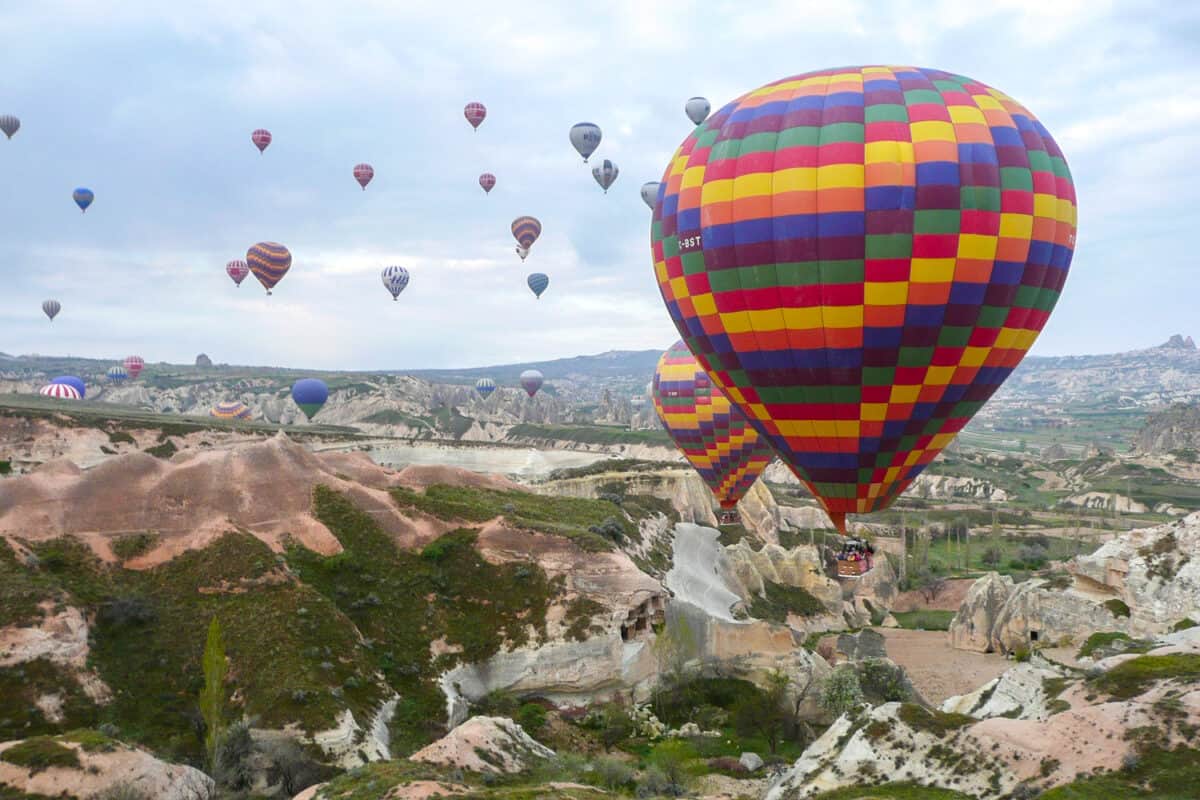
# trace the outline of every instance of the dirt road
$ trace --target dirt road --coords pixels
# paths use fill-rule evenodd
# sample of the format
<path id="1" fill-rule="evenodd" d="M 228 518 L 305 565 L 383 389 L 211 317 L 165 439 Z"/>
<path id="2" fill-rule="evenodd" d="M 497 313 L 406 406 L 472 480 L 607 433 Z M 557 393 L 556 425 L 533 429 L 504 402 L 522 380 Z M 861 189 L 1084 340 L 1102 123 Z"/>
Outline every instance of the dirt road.
<path id="1" fill-rule="evenodd" d="M 899 629 L 875 629 L 885 636 L 888 656 L 905 669 L 914 685 L 924 698 L 935 705 L 954 695 L 966 694 L 998 676 L 1014 664 L 998 654 L 985 654 L 955 649 L 950 646 L 947 633 L 939 631 L 922 631 Z"/>

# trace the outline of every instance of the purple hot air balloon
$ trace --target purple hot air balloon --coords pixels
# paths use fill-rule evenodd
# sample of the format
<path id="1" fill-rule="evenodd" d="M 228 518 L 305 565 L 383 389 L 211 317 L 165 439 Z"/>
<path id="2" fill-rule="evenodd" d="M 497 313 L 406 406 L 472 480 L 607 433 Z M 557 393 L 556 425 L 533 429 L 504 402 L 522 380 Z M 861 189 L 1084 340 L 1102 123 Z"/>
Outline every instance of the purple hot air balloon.
<path id="1" fill-rule="evenodd" d="M 542 373 L 535 369 L 529 369 L 522 372 L 519 378 L 520 383 L 530 398 L 534 397 L 544 383 L 544 377 Z"/>

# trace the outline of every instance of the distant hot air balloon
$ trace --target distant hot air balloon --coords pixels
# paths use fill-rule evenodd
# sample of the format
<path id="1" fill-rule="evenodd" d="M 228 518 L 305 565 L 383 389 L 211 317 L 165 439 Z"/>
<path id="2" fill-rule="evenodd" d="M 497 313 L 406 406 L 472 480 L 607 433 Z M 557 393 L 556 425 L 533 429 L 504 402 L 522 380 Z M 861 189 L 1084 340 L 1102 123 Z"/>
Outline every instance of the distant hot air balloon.
<path id="1" fill-rule="evenodd" d="M 688 117 L 694 124 L 698 125 L 703 122 L 709 115 L 711 108 L 709 101 L 705 98 L 701 97 L 693 97 L 688 99 L 685 105 L 685 112 Z"/>
<path id="2" fill-rule="evenodd" d="M 397 266 L 388 266 L 383 269 L 381 277 L 383 284 L 392 295 L 394 300 L 397 300 L 400 293 L 404 291 L 409 282 L 409 273 L 405 268 Z"/>
<path id="3" fill-rule="evenodd" d="M 618 176 L 619 170 L 616 164 L 609 159 L 605 159 L 591 170 L 595 180 L 603 188 L 605 195 L 610 186 L 614 183 Z"/>
<path id="4" fill-rule="evenodd" d="M 464 115 L 473 128 L 477 130 L 488 114 L 486 108 L 482 103 L 476 102 L 469 102 L 464 109 Z"/>
<path id="5" fill-rule="evenodd" d="M 532 273 L 527 278 L 527 284 L 536 297 L 540 299 L 541 294 L 545 291 L 549 283 L 549 279 L 547 275 L 543 273 Z"/>
<path id="6" fill-rule="evenodd" d="M 83 399 L 80 393 L 74 386 L 67 384 L 57 384 L 53 383 L 44 386 L 39 390 L 39 394 L 56 399 L 77 400 Z"/>
<path id="7" fill-rule="evenodd" d="M 93 203 L 95 196 L 93 191 L 84 187 L 79 187 L 74 190 L 72 195 L 75 202 L 80 208 L 82 212 L 86 212 L 89 206 Z"/>
<path id="8" fill-rule="evenodd" d="M 241 420 L 249 419 L 252 414 L 252 410 L 243 403 L 239 401 L 226 401 L 218 402 L 210 411 L 210 416 L 218 419 Z"/>
<path id="9" fill-rule="evenodd" d="M 496 184 L 496 179 L 493 174 L 485 172 L 479 176 L 479 184 L 483 189 L 488 194 Z"/>
<path id="10" fill-rule="evenodd" d="M 106 375 L 109 382 L 114 383 L 122 383 L 130 377 L 129 373 L 124 367 L 114 365 L 107 370 Z"/>
<path id="11" fill-rule="evenodd" d="M 654 181 L 643 183 L 640 191 L 641 197 L 648 207 L 653 210 L 655 206 L 660 185 L 660 182 Z"/>
<path id="12" fill-rule="evenodd" d="M 539 237 L 542 230 L 541 223 L 535 218 L 528 215 L 516 218 L 511 225 L 512 234 L 518 243 L 527 253 Z M 523 261 L 525 255 L 521 255 Z"/>
<path id="13" fill-rule="evenodd" d="M 490 378 L 480 378 L 475 385 L 475 391 L 479 394 L 482 399 L 487 400 L 490 395 L 496 390 L 496 383 Z"/>
<path id="14" fill-rule="evenodd" d="M 130 355 L 124 361 L 124 366 L 133 380 L 137 380 L 144 369 L 145 363 L 142 357 L 135 355 Z"/>
<path id="15" fill-rule="evenodd" d="M 601 141 L 602 135 L 600 128 L 595 124 L 588 122 L 581 122 L 574 125 L 571 129 L 569 135 L 571 143 L 586 163 L 588 158 L 598 147 Z"/>
<path id="16" fill-rule="evenodd" d="M 322 380 L 309 378 L 297 381 L 292 388 L 292 397 L 310 422 L 327 401 L 329 392 L 326 384 Z"/>
<path id="17" fill-rule="evenodd" d="M 530 398 L 534 397 L 543 384 L 544 380 L 544 375 L 538 370 L 534 369 L 530 369 L 522 372 L 519 377 L 519 382 Z"/>
<path id="18" fill-rule="evenodd" d="M 847 514 L 885 510 L 951 441 L 1015 368 L 1049 319 L 1067 276 L 1076 239 L 1076 196 L 1064 155 L 1041 122 L 1009 96 L 971 79 L 938 70 L 893 66 L 841 68 L 791 77 L 757 89 L 715 112 L 687 137 L 665 169 L 663 199 L 656 205 L 651 237 L 657 282 L 674 324 L 701 365 L 821 503 L 843 533 Z"/>
<path id="19" fill-rule="evenodd" d="M 353 174 L 355 179 L 365 192 L 366 186 L 372 181 L 374 174 L 373 168 L 370 164 L 364 163 L 359 163 L 353 169 Z"/>
<path id="20" fill-rule="evenodd" d="M 226 266 L 226 272 L 239 288 L 241 283 L 250 272 L 249 268 L 245 261 L 241 260 L 230 260 Z"/>
<path id="21" fill-rule="evenodd" d="M 253 131 L 251 138 L 253 143 L 259 150 L 261 154 L 272 143 L 272 134 L 268 130 L 259 128 Z"/>
<path id="22" fill-rule="evenodd" d="M 76 376 L 66 375 L 56 377 L 49 382 L 52 384 L 64 384 L 72 387 L 77 393 L 81 399 L 86 397 L 86 384 L 82 379 Z"/>
<path id="23" fill-rule="evenodd" d="M 42 302 L 42 310 L 51 321 L 60 313 L 62 307 L 59 301 L 53 299 L 49 299 Z"/>
<path id="24" fill-rule="evenodd" d="M 523 262 L 526 259 L 530 251 L 529 248 L 518 246 L 515 249 L 515 251 Z"/>
<path id="25" fill-rule="evenodd" d="M 268 295 L 272 294 L 272 289 L 284 276 L 290 269 L 292 262 L 292 257 L 288 249 L 283 245 L 272 242 L 261 242 L 248 249 L 246 261 L 250 270 L 264 287 Z"/>
<path id="26" fill-rule="evenodd" d="M 14 115 L 0 115 L 0 130 L 5 134 L 8 139 L 11 139 L 19 129 L 21 124 L 19 119 Z"/>
<path id="27" fill-rule="evenodd" d="M 651 398 L 660 420 L 676 445 L 714 493 L 722 509 L 733 509 L 774 457 L 769 445 L 760 437 L 737 407 L 733 406 L 721 390 L 713 386 L 708 376 L 681 340 L 667 350 L 659 359 L 652 384 Z"/>

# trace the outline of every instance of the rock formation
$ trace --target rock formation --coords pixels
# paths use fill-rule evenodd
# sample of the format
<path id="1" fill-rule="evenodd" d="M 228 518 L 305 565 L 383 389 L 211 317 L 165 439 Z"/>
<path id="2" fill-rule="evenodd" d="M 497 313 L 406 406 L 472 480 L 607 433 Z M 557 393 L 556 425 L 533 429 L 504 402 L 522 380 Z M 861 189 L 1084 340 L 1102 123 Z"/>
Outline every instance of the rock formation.
<path id="1" fill-rule="evenodd" d="M 539 760 L 555 758 L 555 753 L 529 736 L 518 724 L 507 718 L 475 716 L 456 727 L 444 737 L 411 755 L 409 760 L 481 773 L 512 774 L 526 770 Z"/>

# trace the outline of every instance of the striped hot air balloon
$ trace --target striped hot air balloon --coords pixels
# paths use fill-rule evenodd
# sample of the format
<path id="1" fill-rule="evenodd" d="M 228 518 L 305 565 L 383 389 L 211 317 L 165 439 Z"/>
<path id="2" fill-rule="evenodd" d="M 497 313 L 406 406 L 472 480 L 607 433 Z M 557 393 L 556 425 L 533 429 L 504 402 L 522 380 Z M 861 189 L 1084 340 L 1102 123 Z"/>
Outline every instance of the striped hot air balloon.
<path id="1" fill-rule="evenodd" d="M 615 163 L 608 159 L 605 159 L 591 170 L 595 180 L 602 188 L 606 195 L 608 189 L 615 181 L 619 174 L 619 169 Z"/>
<path id="2" fill-rule="evenodd" d="M 473 128 L 477 130 L 487 116 L 487 112 L 486 108 L 482 103 L 476 102 L 469 102 L 464 109 L 464 115 Z"/>
<path id="3" fill-rule="evenodd" d="M 261 155 L 272 142 L 272 135 L 270 131 L 265 129 L 260 128 L 253 131 L 251 137 L 253 143 L 259 150 Z"/>
<path id="4" fill-rule="evenodd" d="M 541 295 L 545 291 L 549 284 L 549 279 L 547 275 L 543 273 L 532 273 L 527 278 L 527 285 L 539 300 Z"/>
<path id="5" fill-rule="evenodd" d="M 410 276 L 408 272 L 405 268 L 398 266 L 388 266 L 383 269 L 381 276 L 382 282 L 385 287 L 391 294 L 394 300 L 398 300 L 398 296 L 408 285 Z"/>
<path id="6" fill-rule="evenodd" d="M 124 367 L 128 372 L 131 379 L 137 380 L 144 369 L 145 364 L 144 359 L 136 355 L 132 355 L 124 359 Z"/>
<path id="7" fill-rule="evenodd" d="M 268 295 L 272 294 L 272 289 L 285 275 L 290 269 L 292 262 L 292 255 L 284 245 L 273 242 L 261 242 L 248 249 L 246 261 L 250 270 L 264 287 Z"/>
<path id="8" fill-rule="evenodd" d="M 226 272 L 239 288 L 243 280 L 249 275 L 250 271 L 248 266 L 244 260 L 230 260 L 226 266 Z"/>
<path id="9" fill-rule="evenodd" d="M 544 382 L 544 375 L 538 370 L 534 369 L 530 369 L 522 372 L 519 377 L 520 383 L 531 399 L 539 390 Z"/>
<path id="10" fill-rule="evenodd" d="M 752 91 L 712 114 L 689 135 L 668 163 L 651 230 L 656 279 L 676 328 L 715 384 L 724 391 L 821 503 L 843 533 L 846 514 L 885 510 L 950 442 L 1010 374 L 1041 332 L 1063 288 L 1075 244 L 1077 198 L 1062 150 L 1035 116 L 1004 93 L 962 75 L 908 66 L 845 67 L 789 77 Z"/>
<path id="11" fill-rule="evenodd" d="M 53 383 L 43 386 L 38 392 L 43 396 L 59 399 L 70 400 L 81 400 L 82 396 L 78 390 L 72 385 L 63 383 Z"/>
<path id="12" fill-rule="evenodd" d="M 487 194 L 496 186 L 496 178 L 492 173 L 484 172 L 479 177 L 479 184 Z"/>
<path id="13" fill-rule="evenodd" d="M 716 496 L 722 509 L 733 509 L 774 457 L 770 448 L 749 423 L 745 417 L 712 382 L 683 342 L 679 341 L 660 357 L 652 383 L 651 396 L 658 417 L 674 442 Z"/>
<path id="14" fill-rule="evenodd" d="M 239 401 L 226 401 L 218 402 L 210 411 L 210 416 L 218 419 L 239 420 L 245 420 L 250 418 L 252 414 L 252 410 L 243 403 Z"/>
<path id="15" fill-rule="evenodd" d="M 490 378 L 480 378 L 475 385 L 475 390 L 483 400 L 487 400 L 496 389 L 496 383 Z"/>
<path id="16" fill-rule="evenodd" d="M 42 302 L 42 310 L 51 321 L 60 313 L 62 307 L 59 301 L 53 299 L 49 299 Z"/>
<path id="17" fill-rule="evenodd" d="M 526 254 L 539 237 L 542 230 L 541 224 L 536 218 L 529 216 L 521 216 L 514 220 L 511 226 L 511 231 L 519 246 L 525 250 Z M 521 255 L 523 261 L 525 255 Z"/>
<path id="18" fill-rule="evenodd" d="M 364 163 L 359 163 L 353 169 L 353 175 L 356 180 L 364 191 L 373 178 L 374 174 L 373 168 L 370 164 Z"/>
<path id="19" fill-rule="evenodd" d="M 106 377 L 109 382 L 119 384 L 130 378 L 129 372 L 124 367 L 115 365 L 107 369 Z"/>
<path id="20" fill-rule="evenodd" d="M 87 393 L 86 388 L 86 383 L 80 378 L 76 376 L 66 375 L 54 377 L 50 382 L 52 384 L 64 384 L 72 387 L 78 394 L 81 399 L 86 397 Z"/>
<path id="21" fill-rule="evenodd" d="M 91 189 L 84 187 L 79 187 L 74 190 L 72 194 L 73 200 L 81 210 L 81 213 L 85 213 L 86 211 L 94 201 L 95 197 L 94 193 Z"/>
<path id="22" fill-rule="evenodd" d="M 0 115 L 0 128 L 9 140 L 15 135 L 20 128 L 21 124 L 19 119 L 11 114 Z"/>

